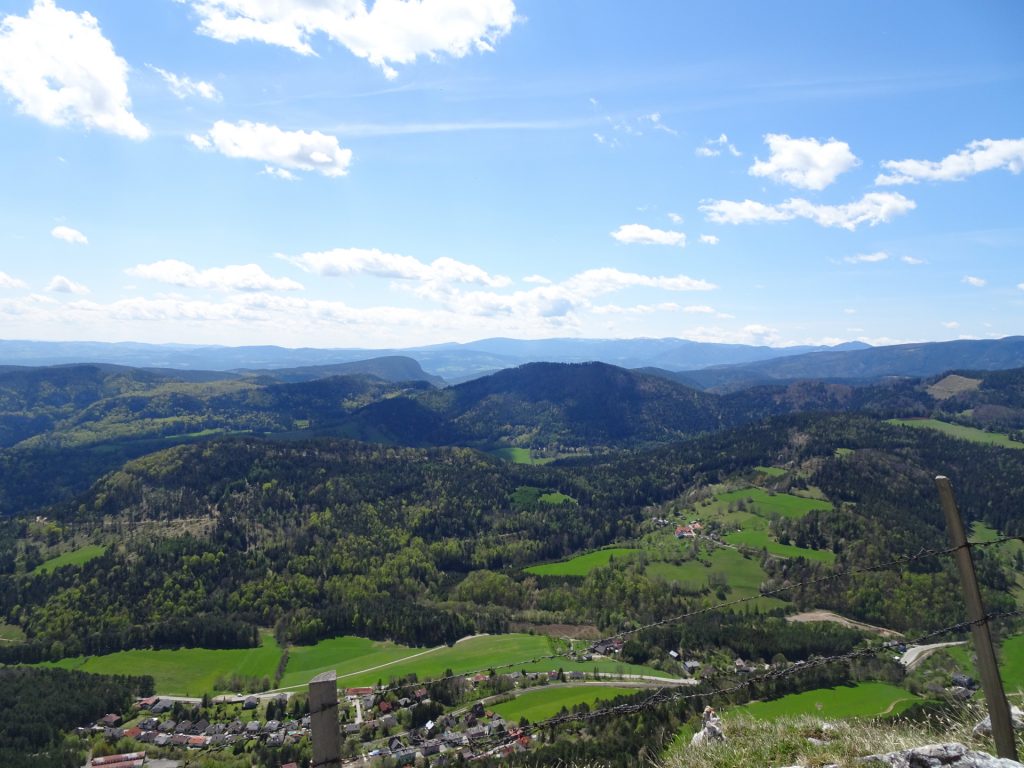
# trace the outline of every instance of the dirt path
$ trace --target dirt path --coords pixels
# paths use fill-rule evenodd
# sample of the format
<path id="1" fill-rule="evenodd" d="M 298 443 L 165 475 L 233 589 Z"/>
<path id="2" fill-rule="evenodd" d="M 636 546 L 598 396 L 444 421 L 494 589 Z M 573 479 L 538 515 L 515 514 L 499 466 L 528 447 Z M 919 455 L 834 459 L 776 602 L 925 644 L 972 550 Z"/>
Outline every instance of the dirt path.
<path id="1" fill-rule="evenodd" d="M 907 649 L 905 653 L 901 656 L 900 661 L 908 672 L 912 670 L 934 652 L 943 648 L 961 645 L 965 644 L 966 641 L 951 642 L 914 646 Z"/>
<path id="2" fill-rule="evenodd" d="M 856 621 L 827 610 L 813 610 L 785 617 L 791 622 L 830 622 L 837 623 L 850 628 L 872 632 L 887 638 L 903 638 L 903 634 L 893 630 Z"/>

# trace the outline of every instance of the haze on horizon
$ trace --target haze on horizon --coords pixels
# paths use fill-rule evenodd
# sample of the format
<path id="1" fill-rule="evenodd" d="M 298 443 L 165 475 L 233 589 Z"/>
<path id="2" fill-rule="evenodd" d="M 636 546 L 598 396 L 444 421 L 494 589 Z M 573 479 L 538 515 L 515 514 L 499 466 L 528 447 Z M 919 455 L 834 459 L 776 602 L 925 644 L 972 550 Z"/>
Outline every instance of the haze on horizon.
<path id="1" fill-rule="evenodd" d="M 400 348 L 492 337 L 676 338 L 773 346 L 1001 337 L 1021 333 L 1024 314 L 1024 131 L 1023 6 L 1009 0 L 969 9 L 951 2 L 828 4 L 796 2 L 779 9 L 744 2 L 554 3 L 525 0 L 328 2 L 315 14 L 308 0 L 174 0 L 128 4 L 114 0 L 0 0 L 0 151 L 6 180 L 0 214 L 0 337 L 8 339 L 126 341 L 298 347 Z"/>

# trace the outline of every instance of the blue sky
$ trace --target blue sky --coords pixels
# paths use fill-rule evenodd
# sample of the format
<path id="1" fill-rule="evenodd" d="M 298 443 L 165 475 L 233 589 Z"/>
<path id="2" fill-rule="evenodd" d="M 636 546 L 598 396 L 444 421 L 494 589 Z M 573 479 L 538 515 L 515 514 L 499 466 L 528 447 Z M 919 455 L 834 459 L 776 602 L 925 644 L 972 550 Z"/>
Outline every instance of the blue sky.
<path id="1" fill-rule="evenodd" d="M 0 0 L 0 338 L 385 347 L 490 337 L 666 337 L 767 344 L 905 341 L 995 337 L 1024 333 L 1024 4 L 927 2 L 741 3 L 481 0 Z"/>

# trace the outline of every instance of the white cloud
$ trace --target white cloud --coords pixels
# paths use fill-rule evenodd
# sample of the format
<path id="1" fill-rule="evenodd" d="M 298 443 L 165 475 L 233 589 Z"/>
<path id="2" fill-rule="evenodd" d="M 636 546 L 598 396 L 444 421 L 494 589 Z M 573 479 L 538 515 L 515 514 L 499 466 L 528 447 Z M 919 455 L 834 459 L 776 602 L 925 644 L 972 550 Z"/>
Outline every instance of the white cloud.
<path id="1" fill-rule="evenodd" d="M 509 33 L 517 18 L 514 0 L 376 0 L 368 10 L 364 0 L 190 0 L 200 20 L 199 32 L 222 41 L 232 43 L 251 40 L 284 47 L 303 55 L 316 55 L 311 40 L 320 33 L 346 47 L 350 52 L 380 68 L 389 79 L 398 75 L 391 64 L 410 64 L 421 54 L 433 59 L 444 53 L 460 59 L 473 51 L 491 52 L 500 38 Z"/>
<path id="2" fill-rule="evenodd" d="M 876 185 L 899 185 L 924 181 L 959 181 L 982 172 L 1002 168 L 1018 175 L 1024 168 L 1024 139 L 1007 139 L 999 140 L 985 139 L 970 142 L 966 148 L 939 161 L 918 160 L 882 161 L 881 166 L 892 173 L 878 175 L 875 180 Z"/>
<path id="3" fill-rule="evenodd" d="M 57 239 L 74 244 L 88 244 L 88 239 L 84 234 L 78 230 L 67 226 L 60 225 L 55 227 L 51 230 L 51 236 Z"/>
<path id="4" fill-rule="evenodd" d="M 948 329 L 955 329 L 959 327 L 959 323 L 955 321 L 948 321 L 942 323 L 941 322 L 942 326 Z"/>
<path id="5" fill-rule="evenodd" d="M 648 115 L 641 116 L 639 120 L 648 122 L 656 129 L 674 135 L 678 135 L 678 131 L 668 126 L 663 122 L 661 114 L 657 112 L 655 112 Z"/>
<path id="6" fill-rule="evenodd" d="M 141 264 L 126 270 L 126 274 L 182 287 L 219 290 L 224 291 L 284 291 L 301 290 L 304 286 L 289 278 L 275 278 L 269 275 L 257 264 L 236 265 L 198 270 L 192 265 L 179 260 L 169 259 L 146 264 Z"/>
<path id="7" fill-rule="evenodd" d="M 364 274 L 386 278 L 420 281 L 426 283 L 451 283 L 476 284 L 491 287 L 503 287 L 512 283 L 508 277 L 491 275 L 479 267 L 442 256 L 428 265 L 414 257 L 383 252 L 378 249 L 339 248 L 323 252 L 309 252 L 296 257 L 286 257 L 289 261 L 305 271 L 327 277 Z"/>
<path id="8" fill-rule="evenodd" d="M 0 22 L 0 87 L 10 95 L 22 112 L 50 125 L 61 126 L 79 124 L 89 129 L 95 128 L 139 140 L 147 138 L 150 132 L 132 113 L 127 84 L 129 68 L 127 62 L 116 53 L 110 41 L 104 37 L 96 18 L 87 12 L 79 14 L 58 8 L 52 0 L 37 0 L 24 18 L 10 14 Z"/>
<path id="9" fill-rule="evenodd" d="M 803 217 L 825 227 L 840 227 L 853 232 L 859 224 L 877 225 L 916 208 L 916 203 L 900 194 L 873 192 L 865 194 L 860 200 L 840 205 L 818 205 L 801 198 L 792 198 L 778 205 L 771 205 L 751 200 L 737 201 L 717 200 L 707 201 L 699 207 L 705 213 L 707 220 L 715 223 L 736 224 L 767 221 L 785 221 Z"/>
<path id="10" fill-rule="evenodd" d="M 909 265 L 921 265 L 927 262 L 923 259 L 907 255 L 901 257 L 901 261 Z"/>
<path id="11" fill-rule="evenodd" d="M 844 310 L 843 308 L 843 313 L 847 315 L 852 315 L 856 314 L 857 310 L 852 308 L 845 308 Z"/>
<path id="12" fill-rule="evenodd" d="M 640 224 L 626 224 L 621 226 L 616 230 L 610 233 L 613 238 L 619 242 L 626 244 L 664 245 L 685 247 L 686 241 L 685 233 L 669 230 L 659 230 Z"/>
<path id="13" fill-rule="evenodd" d="M 709 235 L 704 234 L 700 235 L 700 242 L 710 245 L 716 245 L 721 241 L 718 237 L 714 235 Z"/>
<path id="14" fill-rule="evenodd" d="M 5 289 L 15 289 L 26 288 L 27 284 L 23 281 L 17 278 L 11 276 L 4 272 L 0 271 L 0 288 Z"/>
<path id="15" fill-rule="evenodd" d="M 299 177 L 287 170 L 282 168 L 276 168 L 267 164 L 261 174 L 268 175 L 287 181 L 297 181 Z"/>
<path id="16" fill-rule="evenodd" d="M 1024 282 L 1020 283 L 1017 286 L 1018 289 L 1024 291 Z"/>
<path id="17" fill-rule="evenodd" d="M 987 284 L 987 280 L 976 276 L 967 275 L 962 278 L 962 282 L 971 286 L 976 287 L 983 287 Z"/>
<path id="18" fill-rule="evenodd" d="M 532 284 L 547 285 L 551 284 L 553 282 L 551 280 L 541 275 L 535 274 L 523 278 L 523 282 Z"/>
<path id="19" fill-rule="evenodd" d="M 640 304 L 627 307 L 611 304 L 591 306 L 590 311 L 598 315 L 648 315 L 660 312 L 667 312 L 679 310 L 680 308 L 678 304 L 673 302 L 664 302 L 657 304 Z"/>
<path id="20" fill-rule="evenodd" d="M 206 100 L 221 101 L 221 95 L 214 85 L 205 81 L 195 81 L 186 76 L 180 76 L 158 67 L 152 65 L 148 65 L 153 71 L 160 75 L 174 95 L 181 100 L 191 96 L 198 96 Z"/>
<path id="21" fill-rule="evenodd" d="M 568 289 L 586 296 L 594 296 L 616 291 L 631 287 L 640 287 L 657 288 L 670 291 L 704 291 L 713 290 L 718 286 L 703 280 L 697 280 L 683 275 L 673 276 L 653 276 L 624 272 L 614 268 L 597 268 L 584 271 L 571 277 L 562 284 Z"/>
<path id="22" fill-rule="evenodd" d="M 670 221 L 677 224 L 682 223 L 684 219 L 681 215 L 670 211 L 667 215 Z"/>
<path id="23" fill-rule="evenodd" d="M 734 144 L 730 143 L 727 135 L 723 133 L 716 139 L 710 139 L 706 140 L 703 146 L 697 148 L 695 152 L 698 156 L 705 157 L 715 157 L 721 154 L 723 148 L 727 149 L 730 154 L 735 157 L 741 157 L 743 153 L 739 151 Z"/>
<path id="24" fill-rule="evenodd" d="M 686 313 L 707 314 L 715 314 L 715 311 L 712 307 L 704 305 L 693 305 L 684 307 L 682 311 Z"/>
<path id="25" fill-rule="evenodd" d="M 813 138 L 794 138 L 781 134 L 766 134 L 765 141 L 771 151 L 768 161 L 757 159 L 748 170 L 749 175 L 770 178 L 775 181 L 806 189 L 821 190 L 833 183 L 839 175 L 858 165 L 860 161 L 851 151 L 848 144 L 831 138 L 823 144 Z"/>
<path id="26" fill-rule="evenodd" d="M 306 171 L 316 171 L 328 177 L 346 176 L 353 151 L 341 148 L 336 137 L 315 131 L 285 131 L 276 126 L 246 121 L 234 123 L 218 120 L 205 136 L 193 134 L 188 139 L 198 148 L 205 151 L 215 149 L 228 157 L 258 160 L 266 163 L 276 169 L 284 168 Z"/>
<path id="27" fill-rule="evenodd" d="M 55 275 L 50 281 L 46 288 L 47 291 L 64 293 L 83 294 L 89 293 L 89 289 L 84 285 L 73 281 L 62 275 Z"/>
<path id="28" fill-rule="evenodd" d="M 883 251 L 878 252 L 844 257 L 844 261 L 851 263 L 875 263 L 884 261 L 888 259 L 889 255 Z"/>

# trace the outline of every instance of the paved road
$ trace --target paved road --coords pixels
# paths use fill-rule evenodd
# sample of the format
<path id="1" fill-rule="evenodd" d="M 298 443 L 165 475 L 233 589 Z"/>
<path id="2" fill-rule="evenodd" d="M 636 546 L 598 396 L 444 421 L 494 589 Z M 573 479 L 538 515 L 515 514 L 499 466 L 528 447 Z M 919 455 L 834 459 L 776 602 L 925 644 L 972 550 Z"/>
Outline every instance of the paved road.
<path id="1" fill-rule="evenodd" d="M 914 646 L 910 647 L 900 658 L 900 663 L 903 664 L 907 671 L 911 671 L 922 662 L 931 654 L 940 649 L 953 646 L 964 645 L 966 641 L 951 642 Z"/>

